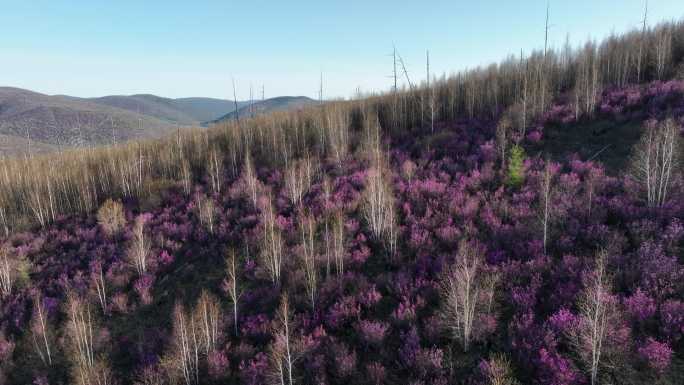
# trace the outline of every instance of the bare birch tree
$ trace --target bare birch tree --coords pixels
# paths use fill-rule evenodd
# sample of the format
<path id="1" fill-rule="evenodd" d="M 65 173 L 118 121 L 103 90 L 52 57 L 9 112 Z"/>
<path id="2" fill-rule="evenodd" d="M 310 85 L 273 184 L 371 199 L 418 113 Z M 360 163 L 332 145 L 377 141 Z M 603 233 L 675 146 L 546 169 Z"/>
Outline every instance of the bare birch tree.
<path id="1" fill-rule="evenodd" d="M 343 214 L 341 212 L 337 212 L 327 219 L 325 223 L 323 238 L 325 244 L 326 276 L 330 276 L 333 266 L 337 275 L 341 277 L 344 273 L 345 263 L 345 223 Z"/>
<path id="2" fill-rule="evenodd" d="M 216 208 L 213 199 L 202 194 L 197 196 L 195 200 L 197 209 L 197 214 L 201 224 L 206 227 L 206 228 L 210 234 L 213 234 L 214 232 L 216 213 Z"/>
<path id="3" fill-rule="evenodd" d="M 369 169 L 363 196 L 363 204 L 362 208 L 363 216 L 366 221 L 373 236 L 376 240 L 382 241 L 387 245 L 391 255 L 395 252 L 397 237 L 396 229 L 397 221 L 394 203 L 394 198 L 392 188 L 387 179 L 387 171 L 383 163 L 379 148 L 375 148 L 373 156 L 373 166 Z"/>
<path id="4" fill-rule="evenodd" d="M 247 193 L 252 202 L 255 207 L 257 207 L 258 203 L 259 182 L 257 178 L 251 156 L 249 151 L 246 151 L 243 165 L 242 178 L 244 183 L 247 190 Z"/>
<path id="5" fill-rule="evenodd" d="M 325 113 L 326 111 L 325 118 L 327 130 L 326 141 L 328 144 L 328 153 L 331 153 L 338 164 L 341 164 L 345 158 L 349 150 L 350 135 L 349 130 L 349 125 L 350 123 L 347 114 L 340 114 L 334 106 L 328 107 L 326 105 Z"/>
<path id="6" fill-rule="evenodd" d="M 285 169 L 285 185 L 288 196 L 293 204 L 297 206 L 301 205 L 302 199 L 309 190 L 314 178 L 315 171 L 312 159 L 308 155 L 303 159 L 292 163 Z"/>
<path id="7" fill-rule="evenodd" d="M 128 258 L 131 264 L 135 268 L 139 275 L 145 274 L 147 270 L 148 257 L 151 247 L 151 242 L 145 231 L 145 223 L 146 219 L 142 214 L 136 218 L 133 230 L 133 238 L 128 251 Z"/>
<path id="8" fill-rule="evenodd" d="M 7 297 L 11 294 L 15 279 L 16 279 L 16 265 L 14 261 L 10 258 L 9 253 L 6 247 L 0 245 L 0 293 L 3 297 Z"/>
<path id="9" fill-rule="evenodd" d="M 553 183 L 553 174 L 552 167 L 549 161 L 547 160 L 541 176 L 539 197 L 540 201 L 539 215 L 542 228 L 543 250 L 546 255 L 547 251 L 547 247 L 550 229 L 549 228 L 552 220 L 554 188 Z"/>
<path id="10" fill-rule="evenodd" d="M 275 284 L 280 283 L 281 271 L 281 267 L 283 259 L 283 241 L 280 229 L 277 228 L 275 210 L 270 198 L 262 210 L 262 221 L 264 230 L 262 246 L 260 254 L 263 267 L 267 272 L 271 281 Z"/>
<path id="11" fill-rule="evenodd" d="M 612 330 L 618 322 L 619 316 L 616 299 L 611 294 L 610 280 L 605 269 L 605 259 L 608 254 L 604 251 L 599 251 L 597 258 L 596 267 L 582 295 L 578 305 L 580 314 L 578 325 L 571 331 L 571 340 L 576 351 L 589 372 L 592 385 L 597 385 L 601 368 L 606 366 L 610 363 L 606 356 L 612 348 L 610 335 Z"/>
<path id="12" fill-rule="evenodd" d="M 184 193 L 188 196 L 191 192 L 193 183 L 193 179 L 192 170 L 189 161 L 185 158 L 181 161 L 180 172 L 180 178 Z"/>
<path id="13" fill-rule="evenodd" d="M 181 382 L 187 385 L 199 384 L 199 362 L 201 346 L 199 337 L 197 331 L 197 324 L 193 314 L 187 314 L 184 308 L 181 304 L 176 304 L 173 313 L 173 335 L 170 350 L 164 358 L 163 363 L 172 381 Z"/>
<path id="14" fill-rule="evenodd" d="M 52 362 L 53 348 L 51 348 L 53 338 L 53 334 L 49 324 L 47 310 L 44 301 L 39 295 L 34 298 L 34 303 L 33 312 L 31 320 L 31 335 L 33 344 L 36 352 L 43 363 L 47 366 L 51 366 Z"/>
<path id="15" fill-rule="evenodd" d="M 210 152 L 209 157 L 209 164 L 208 173 L 210 178 L 212 190 L 215 194 L 220 194 L 222 187 L 222 181 L 224 169 L 223 162 L 223 154 L 217 148 L 213 148 Z"/>
<path id="16" fill-rule="evenodd" d="M 334 218 L 332 226 L 332 254 L 338 276 L 342 276 L 345 270 L 346 248 L 346 236 L 344 216 L 339 212 Z"/>
<path id="17" fill-rule="evenodd" d="M 204 348 L 204 352 L 207 356 L 212 351 L 219 347 L 220 329 L 222 321 L 222 312 L 217 298 L 205 290 L 203 290 L 199 298 L 195 308 L 195 313 L 192 319 L 196 320 L 196 326 L 198 329 L 199 342 L 201 347 Z"/>
<path id="18" fill-rule="evenodd" d="M 664 79 L 668 70 L 668 66 L 671 62 L 672 50 L 672 41 L 673 37 L 670 28 L 666 27 L 659 27 L 656 32 L 654 48 L 654 56 L 655 74 L 657 79 Z"/>
<path id="19" fill-rule="evenodd" d="M 468 351 L 472 342 L 475 322 L 480 316 L 491 310 L 491 301 L 493 296 L 487 294 L 488 289 L 493 291 L 495 281 L 486 279 L 486 275 L 483 269 L 483 258 L 482 251 L 478 246 L 472 245 L 466 241 L 461 241 L 455 264 L 447 268 L 442 279 L 441 290 L 442 301 L 441 316 L 444 324 L 455 340 L 459 341 L 464 351 Z"/>
<path id="20" fill-rule="evenodd" d="M 101 262 L 97 262 L 97 264 L 94 269 L 94 271 L 91 271 L 91 277 L 92 285 L 95 286 L 97 298 L 100 305 L 102 311 L 105 316 L 108 312 L 107 299 L 107 289 L 106 280 L 103 267 Z"/>
<path id="21" fill-rule="evenodd" d="M 302 252 L 301 256 L 305 277 L 305 284 L 312 307 L 315 311 L 316 296 L 318 284 L 318 267 L 317 254 L 315 244 L 316 222 L 312 217 L 307 217 L 302 219 L 300 227 Z"/>
<path id="22" fill-rule="evenodd" d="M 66 333 L 68 344 L 69 357 L 72 364 L 72 382 L 81 385 L 108 385 L 113 383 L 113 374 L 103 358 L 98 353 L 95 343 L 95 337 L 99 332 L 99 327 L 90 309 L 90 304 L 78 298 L 75 294 L 71 293 L 67 299 L 66 309 L 67 317 Z"/>
<path id="23" fill-rule="evenodd" d="M 519 383 L 514 376 L 510 360 L 503 354 L 495 354 L 493 357 L 486 361 L 486 365 L 482 366 L 484 373 L 483 373 L 486 380 L 486 385 L 519 385 Z"/>
<path id="24" fill-rule="evenodd" d="M 667 201 L 674 173 L 678 170 L 681 153 L 680 139 L 678 138 L 677 125 L 672 119 L 668 119 L 658 124 L 647 124 L 645 131 L 638 144 L 634 148 L 631 161 L 631 176 L 640 186 L 645 196 L 648 206 L 653 207 L 661 206 Z"/>
<path id="25" fill-rule="evenodd" d="M 300 357 L 301 353 L 295 346 L 292 337 L 292 329 L 291 312 L 287 293 L 284 293 L 281 298 L 281 303 L 276 315 L 274 326 L 274 341 L 269 350 L 269 357 L 271 365 L 270 381 L 275 385 L 293 385 L 295 382 L 294 370 L 296 360 Z"/>
<path id="26" fill-rule="evenodd" d="M 499 121 L 497 125 L 496 132 L 496 144 L 501 161 L 501 170 L 505 170 L 506 158 L 507 151 L 509 143 L 510 129 L 512 125 L 511 119 L 505 114 Z"/>
<path id="27" fill-rule="evenodd" d="M 228 253 L 227 264 L 227 275 L 225 283 L 225 287 L 233 308 L 233 319 L 235 336 L 237 336 L 239 328 L 238 325 L 238 304 L 239 300 L 242 295 L 242 291 L 240 288 L 238 280 L 237 256 L 235 251 L 231 249 Z"/>

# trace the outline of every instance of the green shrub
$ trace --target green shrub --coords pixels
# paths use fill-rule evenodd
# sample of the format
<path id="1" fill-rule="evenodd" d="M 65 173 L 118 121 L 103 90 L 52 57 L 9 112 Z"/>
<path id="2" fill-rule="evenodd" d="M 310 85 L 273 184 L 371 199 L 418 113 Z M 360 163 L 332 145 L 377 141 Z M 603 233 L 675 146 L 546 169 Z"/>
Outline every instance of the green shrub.
<path id="1" fill-rule="evenodd" d="M 518 187 L 522 185 L 524 181 L 525 177 L 524 167 L 525 153 L 522 147 L 516 145 L 511 148 L 509 157 L 508 166 L 508 173 L 506 183 L 510 186 L 514 187 Z"/>

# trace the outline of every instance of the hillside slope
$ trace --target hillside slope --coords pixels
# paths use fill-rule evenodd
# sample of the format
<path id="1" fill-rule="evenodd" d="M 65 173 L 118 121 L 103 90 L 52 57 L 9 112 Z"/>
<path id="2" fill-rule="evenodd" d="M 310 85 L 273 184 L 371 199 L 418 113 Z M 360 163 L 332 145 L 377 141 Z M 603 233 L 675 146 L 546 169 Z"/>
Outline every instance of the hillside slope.
<path id="1" fill-rule="evenodd" d="M 235 110 L 235 105 L 234 101 L 199 97 L 195 98 L 184 98 L 176 99 L 166 98 L 148 94 L 140 94 L 127 96 L 121 95 L 116 95 L 87 99 L 86 100 L 100 104 L 118 108 L 154 117 L 174 124 L 187 125 L 194 125 L 209 120 L 215 119 L 230 112 Z M 250 103 L 238 100 L 238 108 L 242 107 Z"/>
<path id="2" fill-rule="evenodd" d="M 115 95 L 93 98 L 81 98 L 63 95 L 47 95 L 23 89 L 8 87 L 0 87 L 0 134 L 10 137 L 15 137 L 14 141 L 25 141 L 29 140 L 37 142 L 34 148 L 38 150 L 38 144 L 45 144 L 44 150 L 55 149 L 59 147 L 72 147 L 108 144 L 141 138 L 158 138 L 180 126 L 196 126 L 206 122 L 215 123 L 234 118 L 235 101 L 198 97 L 171 99 L 148 94 L 130 95 Z M 311 99 L 304 97 L 292 97 L 284 96 L 257 102 L 253 106 L 255 114 L 301 107 L 315 102 Z M 248 116 L 252 111 L 249 107 L 250 101 L 238 101 L 237 106 L 242 116 Z M 26 146 L 20 146 L 11 153 L 20 154 Z M 11 152 L 4 151 L 5 156 Z"/>
<path id="3" fill-rule="evenodd" d="M 34 140 L 48 144 L 64 146 L 78 146 L 104 144 L 138 138 L 149 138 L 160 137 L 172 129 L 169 123 L 155 117 L 101 104 L 86 100 L 64 96 L 51 96 L 16 88 L 0 87 L 0 134 Z"/>
<path id="4" fill-rule="evenodd" d="M 44 143 L 33 140 L 28 140 L 22 137 L 13 136 L 0 134 L 0 158 L 5 157 L 11 157 L 20 156 L 26 154 L 45 154 L 57 151 L 59 151 L 59 146 Z"/>
<path id="5" fill-rule="evenodd" d="M 239 108 L 238 113 L 240 117 L 248 117 L 259 114 L 263 114 L 275 111 L 281 111 L 291 109 L 296 109 L 314 104 L 318 102 L 310 98 L 302 96 L 284 96 L 267 99 L 263 101 L 258 101 L 251 105 L 249 103 L 243 107 Z M 217 124 L 228 120 L 235 119 L 236 113 L 233 111 L 212 121 L 209 121 L 204 124 Z"/>

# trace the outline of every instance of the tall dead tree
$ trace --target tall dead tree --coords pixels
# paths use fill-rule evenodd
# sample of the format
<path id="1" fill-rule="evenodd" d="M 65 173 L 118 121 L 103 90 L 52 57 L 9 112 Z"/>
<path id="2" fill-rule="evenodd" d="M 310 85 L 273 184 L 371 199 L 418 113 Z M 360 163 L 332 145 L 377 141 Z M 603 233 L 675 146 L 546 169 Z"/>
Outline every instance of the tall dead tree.
<path id="1" fill-rule="evenodd" d="M 250 116 L 252 118 L 254 118 L 255 114 L 254 113 L 254 104 L 253 91 L 253 87 L 251 83 L 250 84 L 250 104 L 249 102 Z"/>
<path id="2" fill-rule="evenodd" d="M 640 38 L 638 51 L 637 62 L 637 83 L 640 83 L 641 80 L 643 55 L 644 45 L 646 37 L 646 30 L 648 10 L 648 0 L 645 1 L 644 13 L 642 21 L 642 32 Z"/>
<path id="3" fill-rule="evenodd" d="M 323 74 L 321 70 L 320 76 L 319 93 L 319 104 L 322 105 L 323 103 Z"/>
<path id="4" fill-rule="evenodd" d="M 544 59 L 546 59 L 547 53 L 548 41 L 549 21 L 550 2 L 547 1 L 546 18 L 545 25 L 545 29 L 544 50 Z"/>
<path id="5" fill-rule="evenodd" d="M 402 56 L 397 54 L 401 65 L 402 66 L 402 70 L 406 79 L 407 82 L 410 90 L 413 90 L 413 84 L 410 79 L 408 72 L 402 57 L 400 57 Z"/>
<path id="6" fill-rule="evenodd" d="M 394 82 L 393 87 L 393 91 L 395 95 L 398 90 L 397 75 L 397 51 L 395 46 L 393 46 L 393 51 L 392 55 L 393 59 L 393 78 Z"/>
<path id="7" fill-rule="evenodd" d="M 546 19 L 545 23 L 545 27 L 544 50 L 543 57 L 539 66 L 539 72 L 538 76 L 539 84 L 539 107 L 538 111 L 537 111 L 539 115 L 543 114 L 545 108 L 547 87 L 547 60 L 548 42 L 549 20 L 550 2 L 547 2 Z"/>
<path id="8" fill-rule="evenodd" d="M 522 76 L 522 92 L 521 105 L 522 103 L 521 121 L 519 129 L 519 135 L 518 141 L 523 140 L 525 137 L 527 124 L 528 108 L 528 61 L 529 60 L 525 59 L 523 67 L 523 54 L 521 49 L 521 65 L 520 65 Z"/>
<path id="9" fill-rule="evenodd" d="M 428 98 L 428 106 L 430 114 L 430 121 L 431 133 L 434 133 L 435 108 L 435 93 L 434 88 L 431 87 L 430 57 L 428 49 L 426 52 L 426 82 Z"/>
<path id="10" fill-rule="evenodd" d="M 232 78 L 233 91 L 234 99 L 235 117 L 235 121 L 238 126 L 239 126 L 240 121 L 239 118 L 239 110 L 237 98 L 236 93 L 236 87 L 234 78 Z"/>

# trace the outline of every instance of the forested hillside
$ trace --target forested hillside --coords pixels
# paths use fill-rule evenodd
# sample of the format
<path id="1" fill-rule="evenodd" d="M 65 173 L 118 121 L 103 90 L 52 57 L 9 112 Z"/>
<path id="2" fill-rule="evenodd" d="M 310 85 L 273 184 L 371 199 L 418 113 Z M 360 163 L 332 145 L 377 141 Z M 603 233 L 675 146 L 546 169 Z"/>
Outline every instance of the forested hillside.
<path id="1" fill-rule="evenodd" d="M 575 49 L 540 52 L 379 95 L 226 121 L 207 130 L 181 130 L 167 138 L 23 159 L 0 159 L 0 383 L 17 384 L 580 384 L 680 384 L 684 382 L 684 58 L 684 23 L 678 22 L 616 36 Z"/>

